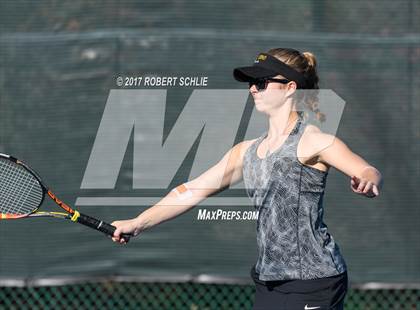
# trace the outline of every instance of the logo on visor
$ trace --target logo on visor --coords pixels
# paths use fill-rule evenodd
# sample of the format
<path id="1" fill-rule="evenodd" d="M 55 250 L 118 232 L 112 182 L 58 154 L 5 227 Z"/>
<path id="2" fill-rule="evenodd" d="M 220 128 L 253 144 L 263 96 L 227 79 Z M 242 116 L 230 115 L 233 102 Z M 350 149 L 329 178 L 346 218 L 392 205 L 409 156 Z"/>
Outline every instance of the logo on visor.
<path id="1" fill-rule="evenodd" d="M 259 63 L 259 61 L 263 61 L 266 60 L 267 56 L 262 54 L 261 54 L 259 55 L 258 55 L 257 59 L 256 57 L 255 63 Z"/>

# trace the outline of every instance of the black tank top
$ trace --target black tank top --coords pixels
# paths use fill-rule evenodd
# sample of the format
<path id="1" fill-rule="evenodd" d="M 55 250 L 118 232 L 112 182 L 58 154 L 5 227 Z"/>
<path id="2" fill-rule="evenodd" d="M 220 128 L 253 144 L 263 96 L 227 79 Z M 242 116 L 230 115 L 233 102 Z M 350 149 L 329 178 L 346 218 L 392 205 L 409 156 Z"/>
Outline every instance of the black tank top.
<path id="1" fill-rule="evenodd" d="M 345 272 L 347 268 L 338 246 L 329 232 L 323 220 L 323 197 L 328 173 L 302 164 L 297 157 L 297 146 L 307 124 L 301 111 L 293 129 L 281 147 L 272 153 L 266 158 L 262 159 L 257 156 L 257 148 L 266 136 L 266 133 L 260 137 L 249 147 L 244 156 L 243 177 L 247 193 L 259 213 L 257 224 L 257 236 L 258 258 L 254 268 L 259 279 L 264 281 L 298 279 L 314 279 L 334 276 Z"/>

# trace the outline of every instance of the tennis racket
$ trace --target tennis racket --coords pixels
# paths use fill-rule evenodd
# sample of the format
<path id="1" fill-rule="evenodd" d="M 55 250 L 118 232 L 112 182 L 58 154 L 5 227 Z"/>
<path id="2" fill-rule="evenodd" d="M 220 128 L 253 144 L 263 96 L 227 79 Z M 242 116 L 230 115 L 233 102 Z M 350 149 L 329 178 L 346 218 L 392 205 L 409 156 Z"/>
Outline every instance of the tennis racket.
<path id="1" fill-rule="evenodd" d="M 0 220 L 18 219 L 30 217 L 52 217 L 70 220 L 92 228 L 112 237 L 116 228 L 108 223 L 86 215 L 74 210 L 65 203 L 56 197 L 56 195 L 46 186 L 37 173 L 21 161 L 11 156 L 0 153 Z M 44 200 L 45 196 L 49 197 L 59 206 L 67 212 L 46 212 L 38 211 Z M 131 235 L 123 233 L 123 237 L 127 243 Z"/>

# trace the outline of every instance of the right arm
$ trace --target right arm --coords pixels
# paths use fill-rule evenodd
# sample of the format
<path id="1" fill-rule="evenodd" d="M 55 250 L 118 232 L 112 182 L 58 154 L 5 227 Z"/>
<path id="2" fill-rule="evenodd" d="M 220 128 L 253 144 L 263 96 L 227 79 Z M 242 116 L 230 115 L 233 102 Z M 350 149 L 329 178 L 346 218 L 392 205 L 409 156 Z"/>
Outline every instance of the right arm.
<path id="1" fill-rule="evenodd" d="M 227 187 L 236 183 L 242 179 L 243 156 L 248 147 L 255 140 L 250 140 L 239 143 L 226 153 L 219 162 L 196 178 L 177 187 L 171 191 L 155 205 L 147 209 L 141 213 L 135 218 L 128 220 L 116 221 L 111 224 L 117 228 L 114 234 L 113 240 L 117 242 L 124 243 L 120 236 L 123 233 L 131 234 L 135 236 L 143 231 L 161 223 L 174 218 L 186 212 L 206 198 L 218 192 L 223 190 Z"/>

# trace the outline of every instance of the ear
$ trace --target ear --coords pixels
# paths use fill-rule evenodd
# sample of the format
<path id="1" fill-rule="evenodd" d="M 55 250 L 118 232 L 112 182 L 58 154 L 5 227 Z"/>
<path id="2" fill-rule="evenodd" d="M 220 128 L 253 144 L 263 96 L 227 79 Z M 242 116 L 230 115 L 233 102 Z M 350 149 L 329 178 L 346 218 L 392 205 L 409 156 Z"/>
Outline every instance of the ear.
<path id="1" fill-rule="evenodd" d="M 287 83 L 285 88 L 286 92 L 286 97 L 291 97 L 295 92 L 297 88 L 297 85 L 295 81 L 290 81 L 288 84 Z"/>

